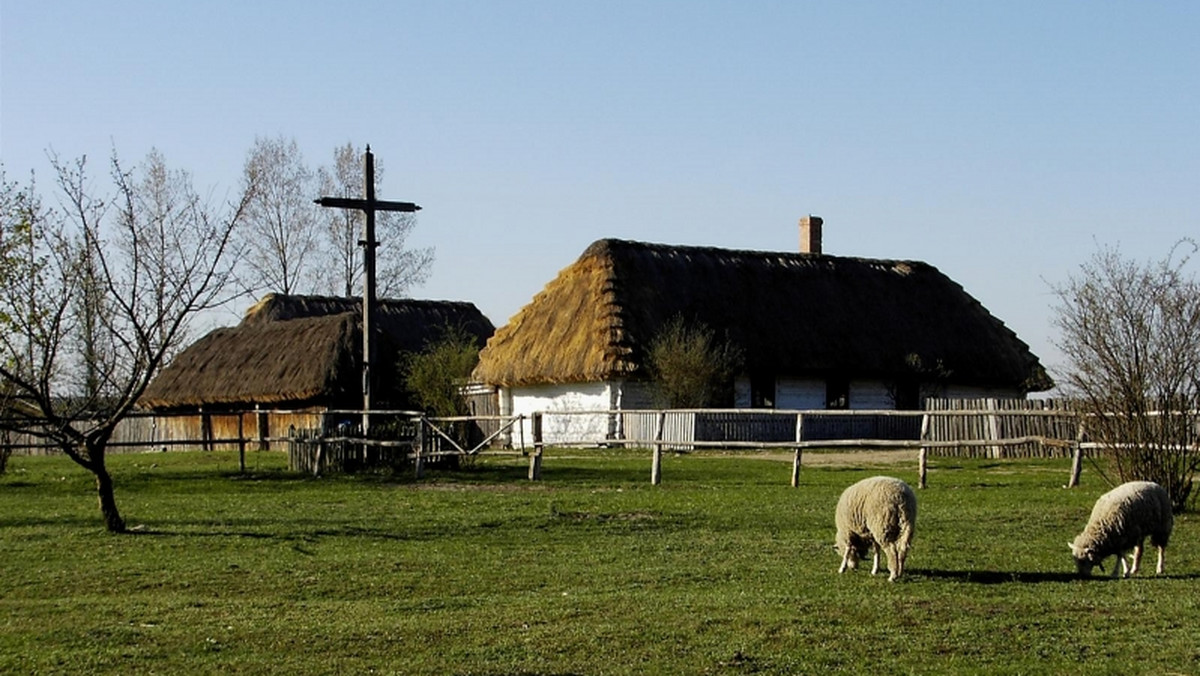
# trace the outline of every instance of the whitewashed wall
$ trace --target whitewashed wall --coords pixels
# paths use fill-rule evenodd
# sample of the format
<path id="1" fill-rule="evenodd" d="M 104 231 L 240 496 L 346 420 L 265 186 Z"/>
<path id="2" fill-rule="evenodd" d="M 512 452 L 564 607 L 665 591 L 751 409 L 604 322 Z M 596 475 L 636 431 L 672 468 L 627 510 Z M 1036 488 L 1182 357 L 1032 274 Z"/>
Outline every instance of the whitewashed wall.
<path id="1" fill-rule="evenodd" d="M 599 443 L 606 439 L 653 439 L 659 417 L 652 413 L 625 415 L 608 415 L 601 413 L 585 413 L 581 415 L 555 415 L 556 412 L 637 411 L 651 411 L 656 408 L 653 387 L 649 383 L 614 381 L 615 382 L 500 388 L 500 415 L 530 415 L 536 412 L 543 412 L 543 439 L 546 444 L 594 442 Z M 689 441 L 694 439 L 694 421 L 691 415 L 668 416 L 668 430 L 664 432 L 664 438 Z M 527 419 L 513 429 L 511 441 L 514 447 L 521 447 L 523 432 L 525 446 L 531 449 L 533 441 L 531 421 Z"/>
<path id="2" fill-rule="evenodd" d="M 811 410 L 825 409 L 826 386 L 825 381 L 819 379 L 779 378 L 776 383 L 776 407 L 780 409 Z"/>
<path id="3" fill-rule="evenodd" d="M 505 388 L 510 408 L 508 415 L 530 415 L 536 412 L 543 412 L 543 441 L 548 444 L 572 443 L 587 440 L 602 439 L 609 435 L 613 422 L 607 414 L 588 415 L 554 416 L 555 411 L 607 411 L 614 408 L 616 390 L 608 383 L 575 383 Z M 527 419 L 522 422 L 525 444 L 531 447 L 533 440 L 531 421 Z M 521 430 L 514 430 L 513 444 L 519 446 L 521 442 Z"/>

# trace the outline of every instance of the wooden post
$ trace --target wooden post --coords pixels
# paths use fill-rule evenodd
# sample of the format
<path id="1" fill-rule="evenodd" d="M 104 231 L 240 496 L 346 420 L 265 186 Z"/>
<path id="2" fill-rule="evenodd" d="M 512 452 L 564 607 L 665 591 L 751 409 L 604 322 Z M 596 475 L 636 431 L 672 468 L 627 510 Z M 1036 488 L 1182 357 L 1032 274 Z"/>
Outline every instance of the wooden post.
<path id="1" fill-rule="evenodd" d="M 542 412 L 537 412 L 532 414 L 531 421 L 534 450 L 530 458 L 529 474 L 528 478 L 532 481 L 540 480 L 543 444 L 542 425 Z"/>
<path id="2" fill-rule="evenodd" d="M 204 411 L 203 407 L 199 408 L 201 431 L 201 435 L 202 451 L 213 451 L 212 442 L 213 435 L 212 426 L 211 415 Z"/>
<path id="3" fill-rule="evenodd" d="M 426 423 L 425 418 L 421 417 L 418 422 L 415 443 L 414 470 L 414 477 L 419 480 L 423 478 L 424 470 L 424 454 L 425 432 L 424 428 Z"/>
<path id="4" fill-rule="evenodd" d="M 803 440 L 803 414 L 797 412 L 797 418 L 795 428 L 795 440 L 797 444 L 794 450 L 791 479 L 791 486 L 794 488 L 798 487 L 802 455 L 802 449 L 800 445 Z"/>
<path id="5" fill-rule="evenodd" d="M 997 415 L 990 413 L 987 417 L 987 430 L 988 440 L 1000 440 L 999 419 Z M 1004 458 L 1004 447 L 998 445 L 989 447 L 989 457 L 999 459 Z M 994 399 L 985 399 L 986 404 L 991 410 L 996 410 L 999 404 L 998 400 Z"/>
<path id="6" fill-rule="evenodd" d="M 927 464 L 928 446 L 922 445 L 919 451 L 919 488 L 923 489 L 927 487 Z M 922 421 L 920 436 L 920 441 L 926 441 L 929 431 L 931 417 L 928 413 L 924 413 Z"/>
<path id="7" fill-rule="evenodd" d="M 652 485 L 659 485 L 661 481 L 662 449 L 663 445 L 662 441 L 664 433 L 666 411 L 660 411 L 658 417 L 652 458 L 651 477 L 651 481 Z"/>
<path id="8" fill-rule="evenodd" d="M 374 345 L 372 338 L 376 300 L 376 250 L 378 243 L 375 238 L 375 208 L 366 208 L 362 242 L 358 243 L 363 247 L 363 295 L 362 316 L 363 350 L 363 436 L 367 437 L 370 427 L 369 414 L 372 402 L 372 369 L 375 359 Z M 368 145 L 364 154 L 364 194 L 368 204 L 375 204 L 374 167 L 373 155 Z M 367 451 L 364 444 L 364 457 Z"/>
<path id="9" fill-rule="evenodd" d="M 354 209 L 362 210 L 365 214 L 363 238 L 358 244 L 364 248 L 363 267 L 364 276 L 362 314 L 363 350 L 362 358 L 363 396 L 362 434 L 365 439 L 369 432 L 370 424 L 372 368 L 375 356 L 371 336 L 373 325 L 376 287 L 375 270 L 375 250 L 379 243 L 375 239 L 375 211 L 416 212 L 422 207 L 412 203 L 383 201 L 376 199 L 374 182 L 375 178 L 373 153 L 367 145 L 364 156 L 364 199 L 329 197 L 317 198 L 314 202 L 323 207 Z M 364 460 L 367 448 L 364 443 Z"/>
<path id="10" fill-rule="evenodd" d="M 1084 437 L 1083 420 L 1080 418 L 1077 428 L 1077 432 L 1074 444 L 1072 463 L 1070 476 L 1066 488 L 1073 488 L 1079 485 L 1082 463 L 1082 442 Z"/>
<path id="11" fill-rule="evenodd" d="M 919 451 L 919 488 L 923 489 L 927 488 L 927 474 L 928 466 L 927 462 L 928 447 L 922 446 Z"/>
<path id="12" fill-rule="evenodd" d="M 320 476 L 324 452 L 324 435 L 323 431 L 318 431 L 319 435 L 316 440 L 316 447 L 313 464 L 313 473 L 314 477 Z"/>
<path id="13" fill-rule="evenodd" d="M 245 460 L 246 440 L 244 434 L 244 413 L 239 412 L 237 428 L 238 436 L 239 458 L 239 472 L 244 474 L 246 470 L 245 465 Z"/>
<path id="14" fill-rule="evenodd" d="M 269 450 L 269 442 L 266 440 L 269 435 L 269 425 L 267 413 L 257 409 L 256 404 L 256 424 L 257 430 L 258 450 L 263 451 Z"/>
<path id="15" fill-rule="evenodd" d="M 287 436 L 288 441 L 286 445 L 289 461 L 288 466 L 289 470 L 296 471 L 307 471 L 307 465 L 306 464 L 307 452 L 297 441 L 295 434 L 295 425 L 289 425 Z"/>
<path id="16" fill-rule="evenodd" d="M 661 485 L 662 448 L 661 442 L 655 442 L 652 453 L 651 480 L 651 485 Z"/>
<path id="17" fill-rule="evenodd" d="M 1074 446 L 1070 477 L 1066 488 L 1073 488 L 1079 485 L 1082 461 L 1082 445 L 1077 442 Z"/>

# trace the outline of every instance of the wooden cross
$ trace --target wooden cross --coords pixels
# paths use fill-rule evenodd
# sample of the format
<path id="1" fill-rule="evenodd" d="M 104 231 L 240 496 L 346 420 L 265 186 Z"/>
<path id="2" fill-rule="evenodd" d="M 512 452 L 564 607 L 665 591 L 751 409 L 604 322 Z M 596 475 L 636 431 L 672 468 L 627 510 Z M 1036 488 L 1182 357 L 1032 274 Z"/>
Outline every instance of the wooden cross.
<path id="1" fill-rule="evenodd" d="M 422 208 L 414 203 L 377 200 L 375 196 L 375 186 L 374 157 L 368 144 L 364 158 L 364 187 L 365 199 L 352 198 L 322 197 L 313 201 L 323 207 L 363 210 L 366 215 L 362 239 L 357 243 L 364 248 L 362 326 L 363 342 L 362 369 L 363 407 L 362 424 L 364 437 L 369 430 L 371 403 L 372 366 L 375 359 L 374 347 L 371 338 L 376 301 L 376 277 L 375 250 L 379 244 L 375 238 L 375 215 L 377 211 L 414 212 Z"/>

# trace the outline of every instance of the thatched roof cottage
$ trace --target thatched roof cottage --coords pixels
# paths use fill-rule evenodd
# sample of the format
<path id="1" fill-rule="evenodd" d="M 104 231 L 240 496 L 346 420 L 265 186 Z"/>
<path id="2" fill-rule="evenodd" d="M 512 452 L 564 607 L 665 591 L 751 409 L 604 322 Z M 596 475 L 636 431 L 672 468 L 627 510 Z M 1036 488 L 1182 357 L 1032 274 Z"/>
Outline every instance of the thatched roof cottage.
<path id="1" fill-rule="evenodd" d="M 924 262 L 821 255 L 819 247 L 819 219 L 813 218 L 817 231 L 797 253 L 746 251 L 604 239 L 593 243 L 495 334 L 481 353 L 475 379 L 500 387 L 500 412 L 514 414 L 552 410 L 610 410 L 650 408 L 656 405 L 646 371 L 647 348 L 666 323 L 677 317 L 706 325 L 741 349 L 745 366 L 735 381 L 733 406 L 796 409 L 854 408 L 869 409 L 917 408 L 926 395 L 957 397 L 1023 397 L 1029 392 L 1049 389 L 1053 384 L 1030 348 L 959 285 Z"/>
<path id="2" fill-rule="evenodd" d="M 360 409 L 362 404 L 361 348 L 361 300 L 354 298 L 269 294 L 247 311 L 238 326 L 215 329 L 181 352 L 150 384 L 140 401 L 143 407 L 159 410 L 229 410 L 261 408 L 304 409 Z M 442 337 L 447 327 L 460 328 L 483 344 L 495 328 L 472 303 L 407 299 L 379 300 L 374 324 L 378 333 L 377 352 L 381 373 L 389 373 L 402 352 L 419 352 Z M 372 403 L 379 408 L 404 408 L 408 404 L 396 378 L 378 377 Z"/>

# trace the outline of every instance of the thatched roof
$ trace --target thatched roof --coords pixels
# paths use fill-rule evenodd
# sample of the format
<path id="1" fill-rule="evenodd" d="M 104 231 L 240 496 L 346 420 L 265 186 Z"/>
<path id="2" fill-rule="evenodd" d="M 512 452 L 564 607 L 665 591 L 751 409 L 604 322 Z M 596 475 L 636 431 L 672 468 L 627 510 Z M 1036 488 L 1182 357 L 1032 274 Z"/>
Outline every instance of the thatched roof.
<path id="1" fill-rule="evenodd" d="M 474 377 L 487 383 L 509 385 L 585 382 L 642 377 L 646 349 L 661 328 L 675 317 L 707 325 L 742 349 L 747 372 L 792 376 L 837 376 L 855 378 L 912 378 L 914 355 L 925 368 L 940 364 L 951 383 L 1032 391 L 1048 389 L 1052 383 L 1029 347 L 957 284 L 930 265 L 915 261 L 861 259 L 814 254 L 743 251 L 605 239 L 595 242 L 490 339 L 482 354 Z"/>
<path id="2" fill-rule="evenodd" d="M 234 407 L 253 405 L 322 405 L 355 408 L 361 405 L 361 303 L 360 299 L 270 294 L 250 309 L 238 326 L 215 329 L 182 352 L 150 384 L 140 401 L 142 406 L 159 409 L 203 406 Z M 398 299 L 379 301 L 376 318 L 378 367 L 385 374 L 392 370 L 401 352 L 419 352 L 443 336 L 447 327 L 461 328 L 482 344 L 493 331 L 492 324 L 472 303 Z M 402 393 L 394 378 L 378 378 L 375 401 L 398 406 Z"/>

